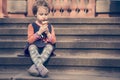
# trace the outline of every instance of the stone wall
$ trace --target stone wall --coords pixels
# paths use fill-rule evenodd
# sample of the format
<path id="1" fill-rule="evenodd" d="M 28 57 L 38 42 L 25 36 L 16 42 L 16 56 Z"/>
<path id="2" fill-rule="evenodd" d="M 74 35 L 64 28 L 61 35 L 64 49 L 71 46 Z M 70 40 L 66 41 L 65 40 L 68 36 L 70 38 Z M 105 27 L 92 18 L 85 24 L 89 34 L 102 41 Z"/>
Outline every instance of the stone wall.
<path id="1" fill-rule="evenodd" d="M 96 13 L 120 13 L 120 0 L 97 0 L 96 3 Z"/>
<path id="2" fill-rule="evenodd" d="M 97 16 L 97 15 L 102 14 L 107 14 L 109 18 L 109 15 L 114 14 L 116 14 L 120 16 L 119 12 L 120 14 L 120 0 L 96 0 L 95 11 L 93 11 L 92 15 L 93 13 L 92 18 L 96 13 L 96 18 Z M 24 18 L 25 14 L 27 15 L 27 12 L 29 14 L 28 10 L 29 12 L 28 5 L 28 0 L 8 0 L 7 3 L 7 12 L 11 14 L 18 14 L 16 16 L 19 14 L 23 15 Z M 88 17 L 90 15 L 92 14 L 89 14 L 88 16 L 86 15 Z M 61 17 L 63 16 L 58 15 Z M 69 18 L 71 16 L 70 14 Z M 84 14 L 83 17 L 85 17 Z M 77 17 L 79 17 L 78 15 Z M 82 12 L 82 9 L 81 10 Z M 81 17 L 81 14 L 80 15 Z"/>

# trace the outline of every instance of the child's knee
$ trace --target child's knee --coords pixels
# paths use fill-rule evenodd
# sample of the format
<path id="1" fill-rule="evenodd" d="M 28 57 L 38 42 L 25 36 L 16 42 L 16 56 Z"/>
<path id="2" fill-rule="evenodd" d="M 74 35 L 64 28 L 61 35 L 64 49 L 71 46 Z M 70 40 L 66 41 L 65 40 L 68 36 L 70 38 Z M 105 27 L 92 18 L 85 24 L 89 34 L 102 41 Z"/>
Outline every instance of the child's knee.
<path id="1" fill-rule="evenodd" d="M 53 45 L 49 44 L 47 44 L 46 47 L 47 49 L 52 50 L 53 50 Z"/>
<path id="2" fill-rule="evenodd" d="M 36 45 L 32 44 L 33 45 L 30 45 L 28 49 L 30 50 L 28 51 L 32 50 L 37 49 Z"/>

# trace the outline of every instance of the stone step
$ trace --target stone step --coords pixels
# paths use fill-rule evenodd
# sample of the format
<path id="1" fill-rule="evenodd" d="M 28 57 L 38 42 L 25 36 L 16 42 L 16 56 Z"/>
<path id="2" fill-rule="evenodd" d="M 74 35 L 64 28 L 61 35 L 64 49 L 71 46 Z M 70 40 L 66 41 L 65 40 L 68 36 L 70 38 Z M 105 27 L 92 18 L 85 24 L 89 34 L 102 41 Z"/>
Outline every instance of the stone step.
<path id="1" fill-rule="evenodd" d="M 27 40 L 27 36 L 25 35 L 13 35 L 15 36 L 11 35 L 1 35 L 0 38 L 1 41 L 10 40 Z"/>
<path id="2" fill-rule="evenodd" d="M 99 50 L 101 49 L 97 50 L 95 49 L 91 49 L 87 50 L 89 49 L 86 50 L 82 49 L 84 50 L 80 49 L 56 49 L 54 52 L 55 55 L 58 56 L 67 56 L 72 57 L 87 58 L 119 58 L 120 56 L 120 50 Z M 16 48 L 15 50 L 15 48 L 11 49 L 7 48 L 9 49 L 5 48 L 7 49 L 0 49 L 0 56 L 3 57 L 13 57 L 24 56 L 24 49 L 23 48 L 19 49 Z"/>
<path id="3" fill-rule="evenodd" d="M 120 35 L 120 29 L 87 29 L 73 28 L 75 29 L 67 28 L 61 28 L 63 29 L 59 28 L 57 28 L 55 29 L 56 35 Z M 0 29 L 0 35 L 27 35 L 27 29 Z"/>
<path id="4" fill-rule="evenodd" d="M 65 29 L 61 29 L 55 30 L 56 34 L 60 35 L 58 34 L 63 35 L 69 35 L 67 34 L 72 35 L 77 35 L 75 34 L 80 35 L 120 35 L 120 29 L 78 29 L 80 28 L 76 29 L 66 28 Z"/>
<path id="5" fill-rule="evenodd" d="M 118 36 L 114 36 L 116 35 L 112 36 L 113 35 L 109 36 L 100 35 L 102 36 L 98 35 L 94 36 L 96 35 L 87 35 L 89 36 L 85 35 L 73 36 L 66 35 L 68 36 L 57 36 L 57 41 L 65 40 L 69 40 L 67 41 L 76 39 L 77 41 L 77 39 L 81 41 L 120 41 L 120 37 Z"/>
<path id="6" fill-rule="evenodd" d="M 0 23 L 0 29 L 27 29 L 29 23 Z"/>
<path id="7" fill-rule="evenodd" d="M 67 56 L 72 57 L 86 58 L 119 58 L 120 56 L 120 50 L 97 50 L 93 49 L 87 50 L 89 49 L 83 50 L 85 49 L 81 50 L 83 49 L 56 49 L 54 53 L 57 55 L 55 56 L 59 56 L 63 57 L 61 56 L 69 57 Z"/>
<path id="8" fill-rule="evenodd" d="M 93 23 L 89 24 L 91 23 L 87 24 L 81 24 L 83 23 L 79 24 L 74 23 L 72 24 L 64 24 L 60 23 L 62 24 L 53 24 L 54 28 L 68 28 L 75 29 L 73 28 L 86 29 L 119 29 L 120 28 L 119 24 L 111 24 L 113 25 L 109 24 L 105 24 L 97 23 Z M 86 23 L 87 23 L 87 22 L 86 21 Z"/>
<path id="9" fill-rule="evenodd" d="M 28 74 L 29 73 L 23 73 L 25 74 L 22 73 L 12 78 L 15 80 L 108 80 L 106 79 L 113 80 L 119 80 L 120 77 L 116 76 L 118 77 L 114 77 L 102 76 L 92 76 L 86 75 L 72 74 L 53 74 L 51 73 L 48 77 L 44 78 L 38 77 L 33 77 Z"/>
<path id="10" fill-rule="evenodd" d="M 116 58 L 114 57 L 119 58 L 120 54 L 120 50 L 102 50 L 98 49 L 100 50 L 92 49 L 83 50 L 85 49 L 81 50 L 83 49 L 56 49 L 54 52 L 55 55 L 60 56 L 67 56 L 76 57 L 83 58 L 81 57 L 86 58 Z M 16 57 L 20 55 L 22 55 L 20 56 L 24 55 L 24 49 L 23 48 L 19 49 L 15 48 L 17 49 L 12 48 L 14 49 L 8 49 L 10 48 L 6 49 L 8 48 L 4 49 L 0 49 L 0 56 L 3 57 Z"/>
<path id="11" fill-rule="evenodd" d="M 118 72 L 119 74 L 120 72 L 120 68 L 118 67 L 83 67 L 85 66 L 77 67 L 78 66 L 74 67 L 68 66 L 70 67 L 66 66 L 46 66 L 52 74 L 54 73 L 59 74 L 57 73 L 61 73 L 65 74 L 63 73 L 68 74 L 74 74 L 89 75 L 95 75 L 96 76 L 101 75 L 110 76 L 114 75 L 115 76 L 119 76 Z M 31 65 L 26 66 L 26 65 L 21 66 L 17 66 L 11 65 L 10 66 L 6 65 L 7 66 L 0 66 L 0 69 L 1 73 L 0 71 L 1 74 L 6 73 L 12 73 L 10 72 L 15 73 L 22 73 L 27 72 L 27 70 Z M 116 75 L 113 73 L 118 73 Z M 113 75 L 108 75 L 111 74 Z M 104 71 L 104 75 L 103 73 Z"/>
<path id="12" fill-rule="evenodd" d="M 120 18 L 118 17 L 119 18 L 115 17 L 112 17 L 108 18 L 49 18 L 50 23 L 56 24 L 60 23 L 58 24 L 67 24 L 65 23 L 69 24 L 67 23 L 72 24 L 120 24 Z M 14 23 L 30 23 L 35 21 L 35 18 L 31 17 L 26 17 L 28 18 L 4 18 L 0 19 L 0 23 L 3 23 L 1 24 L 6 23 L 11 23 L 9 24 Z"/>
<path id="13" fill-rule="evenodd" d="M 73 24 L 75 23 L 71 24 L 66 24 L 68 23 L 64 24 L 60 23 L 62 24 L 52 24 L 54 27 L 54 29 L 61 29 L 68 28 L 75 29 L 73 28 L 86 29 L 119 29 L 120 28 L 119 24 L 96 24 L 98 23 L 90 24 L 75 24 L 77 23 Z M 1 23 L 0 25 L 0 29 L 27 29 L 29 24 L 27 23 L 10 23 L 12 24 L 8 23 Z M 86 23 L 87 23 L 87 22 L 86 21 Z"/>
<path id="14" fill-rule="evenodd" d="M 85 48 L 92 49 L 120 49 L 120 44 L 119 46 L 120 42 L 120 41 L 113 41 L 115 40 L 111 41 L 83 41 L 85 40 L 82 41 L 78 39 L 74 39 L 76 40 L 68 40 L 70 41 L 66 40 L 57 41 L 56 46 L 56 48 L 78 48 L 78 49 L 82 48 L 85 49 L 83 48 L 87 49 Z M 22 40 L 24 41 L 20 41 L 18 40 L 19 41 L 14 40 L 16 41 L 12 40 L 14 41 L 10 40 L 12 41 L 7 40 L 9 41 L 0 41 L 0 48 L 24 48 L 26 43 L 26 41 Z"/>
<path id="15" fill-rule="evenodd" d="M 73 24 L 75 23 L 71 24 L 61 24 L 63 23 L 59 24 L 53 24 L 55 23 L 51 24 L 54 26 L 54 29 L 61 29 L 64 28 L 62 29 L 67 28 L 75 29 L 73 28 L 86 29 L 120 29 L 120 28 L 119 24 L 115 23 L 117 24 L 109 24 L 111 23 L 107 24 L 103 24 L 99 23 L 101 24 L 96 23 L 92 24 L 94 23 L 90 24 L 75 24 L 77 23 Z M 0 25 L 0 29 L 27 29 L 28 28 L 28 24 L 30 23 L 1 23 Z M 86 21 L 86 23 L 87 23 L 87 22 Z"/>
<path id="16" fill-rule="evenodd" d="M 11 48 L 12 49 L 8 48 L 4 49 L 6 48 L 0 48 L 0 56 L 3 57 L 17 57 L 19 55 L 24 55 L 24 49 L 23 48 L 19 49 Z"/>
<path id="17" fill-rule="evenodd" d="M 120 56 L 118 57 L 112 57 L 106 56 L 108 57 L 101 57 L 95 56 L 97 57 L 93 56 L 95 57 L 87 57 L 71 56 L 54 56 L 52 57 L 51 57 L 49 61 L 48 61 L 46 65 L 49 66 L 70 66 L 68 67 L 72 66 L 76 67 L 76 66 L 80 67 L 81 66 L 87 66 L 91 67 L 89 66 L 94 67 L 92 66 L 97 67 L 120 67 L 120 63 L 119 65 L 120 60 Z M 32 65 L 32 62 L 30 58 L 28 57 L 0 57 L 0 65 L 3 66 L 7 65 L 7 66 L 11 65 L 18 66 Z"/>
<path id="18" fill-rule="evenodd" d="M 119 80 L 120 77 L 118 76 L 114 76 L 116 77 L 112 76 L 111 77 L 105 76 L 100 76 L 102 75 L 98 76 L 94 76 L 86 75 L 82 75 L 76 74 L 78 75 L 74 74 L 70 75 L 72 74 L 52 74 L 52 73 L 47 77 L 46 78 L 36 77 L 31 76 L 27 73 L 15 74 L 9 73 L 5 73 L 0 75 L 0 80 L 108 80 L 106 79 L 113 80 Z"/>
<path id="19" fill-rule="evenodd" d="M 68 57 L 72 57 L 85 58 L 99 58 L 97 59 L 102 58 L 109 58 L 107 59 L 112 58 L 120 58 L 120 50 L 93 50 L 95 49 L 88 50 L 74 49 L 70 50 L 72 49 L 56 49 L 54 52 L 55 55 L 59 57 L 64 57 L 64 56 Z M 24 49 L 0 49 L 0 56 L 3 57 L 13 57 L 24 56 Z"/>
<path id="20" fill-rule="evenodd" d="M 84 35 L 85 36 L 81 35 L 65 35 L 67 36 L 63 35 L 57 35 L 56 37 L 57 41 L 66 40 L 70 41 L 68 40 L 74 40 L 87 41 L 120 41 L 120 38 L 118 34 L 118 36 L 112 35 L 114 36 L 110 35 L 112 36 L 106 36 L 100 35 L 102 36 L 96 35 L 97 36 L 91 35 L 86 36 Z M 20 41 L 27 40 L 27 36 L 26 35 L 22 36 L 24 35 L 17 35 L 11 36 L 13 35 L 9 36 L 11 35 L 6 36 L 2 35 L 0 37 L 0 41 L 15 41 L 22 40 Z"/>
<path id="21" fill-rule="evenodd" d="M 16 76 L 16 73 L 0 73 L 0 80 L 13 80 L 13 76 Z"/>
<path id="22" fill-rule="evenodd" d="M 80 80 L 78 79 L 83 80 L 107 80 L 107 79 L 114 80 L 119 80 L 120 76 L 119 77 L 120 69 L 118 68 L 104 68 L 88 67 L 64 67 L 58 66 L 50 67 L 46 67 L 48 68 L 50 72 L 48 76 L 49 77 L 44 78 L 38 77 L 34 77 L 28 74 L 27 71 L 28 67 L 24 68 L 12 66 L 8 66 L 6 67 L 1 68 L 0 66 L 0 70 L 4 72 L 0 72 L 0 80 L 5 80 L 3 79 L 8 80 Z"/>

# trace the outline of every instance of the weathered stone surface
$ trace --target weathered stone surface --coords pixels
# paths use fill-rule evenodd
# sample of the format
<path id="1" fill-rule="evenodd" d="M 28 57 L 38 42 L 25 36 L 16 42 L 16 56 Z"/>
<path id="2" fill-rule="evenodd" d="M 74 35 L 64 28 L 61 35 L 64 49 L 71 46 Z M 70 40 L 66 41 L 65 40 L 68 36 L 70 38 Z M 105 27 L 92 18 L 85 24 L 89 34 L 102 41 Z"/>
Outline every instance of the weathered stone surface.
<path id="1" fill-rule="evenodd" d="M 7 7 L 7 11 L 10 13 L 26 13 L 27 11 L 27 3 L 26 5 L 27 1 L 25 0 L 8 0 L 7 4 L 8 6 Z"/>
<path id="2" fill-rule="evenodd" d="M 120 65 L 120 36 L 120 18 L 76 18 L 72 19 L 66 18 L 60 18 L 52 19 L 51 17 L 50 22 L 55 26 L 55 30 L 57 38 L 56 48 L 55 52 L 56 56 L 52 56 L 49 60 L 45 65 L 48 67 L 52 67 L 52 71 L 51 68 L 50 69 L 50 74 L 48 78 L 45 78 L 45 80 L 80 80 L 78 79 L 88 80 L 92 79 L 93 80 L 108 80 L 106 79 L 113 80 L 119 80 L 120 77 L 118 75 L 120 72 L 119 70 L 114 71 L 112 68 L 114 67 L 119 69 Z M 5 19 L 0 19 L 0 77 L 1 80 L 5 79 L 10 80 L 40 80 L 44 80 L 43 78 L 30 76 L 27 72 L 28 66 L 32 65 L 33 63 L 29 57 L 25 57 L 23 54 L 23 48 L 25 47 L 27 36 L 27 25 L 32 22 L 35 21 L 35 18 L 15 19 L 7 18 L 3 18 Z M 83 71 L 82 73 L 80 67 L 84 67 L 94 68 L 90 71 Z M 104 67 L 106 68 L 102 71 L 100 68 L 99 71 L 95 71 L 95 67 Z M 8 74 L 14 69 L 13 74 L 15 71 L 16 75 L 12 74 L 14 75 Z M 108 68 L 109 66 L 110 70 L 107 73 L 105 72 Z M 23 66 L 27 66 L 23 68 L 22 67 L 21 72 L 19 68 Z M 2 78 L 1 75 L 4 75 L 5 74 L 9 76 L 7 77 L 3 76 Z M 94 75 L 90 76 L 92 71 L 93 73 L 94 71 Z M 86 73 L 85 76 L 79 74 Z M 71 74 L 71 69 L 74 73 L 75 74 Z M 54 71 L 59 72 L 61 73 L 54 73 Z M 9 67 L 10 70 L 5 70 Z M 64 72 L 66 74 L 64 74 L 60 72 Z M 70 67 L 76 67 L 74 68 L 70 69 L 72 68 Z M 15 67 L 10 67 L 10 66 L 14 66 Z M 3 66 L 2 70 L 1 66 Z M 6 72 L 4 74 L 2 72 Z M 98 73 L 97 75 L 95 74 Z"/>
<path id="3" fill-rule="evenodd" d="M 96 3 L 96 12 L 99 13 L 116 13 L 120 12 L 120 1 L 118 0 L 97 0 Z"/>

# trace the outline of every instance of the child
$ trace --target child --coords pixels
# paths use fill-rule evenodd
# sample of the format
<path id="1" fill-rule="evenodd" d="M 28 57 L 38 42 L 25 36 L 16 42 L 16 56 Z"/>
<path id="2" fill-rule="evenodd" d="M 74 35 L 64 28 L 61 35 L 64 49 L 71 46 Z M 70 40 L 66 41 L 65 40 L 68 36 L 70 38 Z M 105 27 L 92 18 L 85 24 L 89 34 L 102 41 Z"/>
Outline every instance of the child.
<path id="1" fill-rule="evenodd" d="M 50 9 L 48 3 L 44 0 L 36 0 L 36 2 L 34 3 L 32 11 L 36 18 L 36 21 L 31 24 L 28 25 L 28 40 L 27 38 L 28 44 L 27 49 L 32 60 L 34 64 L 30 67 L 28 71 L 31 75 L 36 76 L 40 76 L 44 77 L 47 76 L 49 71 L 48 70 L 43 64 L 47 61 L 54 49 L 54 45 L 56 42 L 56 38 L 53 26 L 48 22 L 48 15 L 50 11 Z"/>

